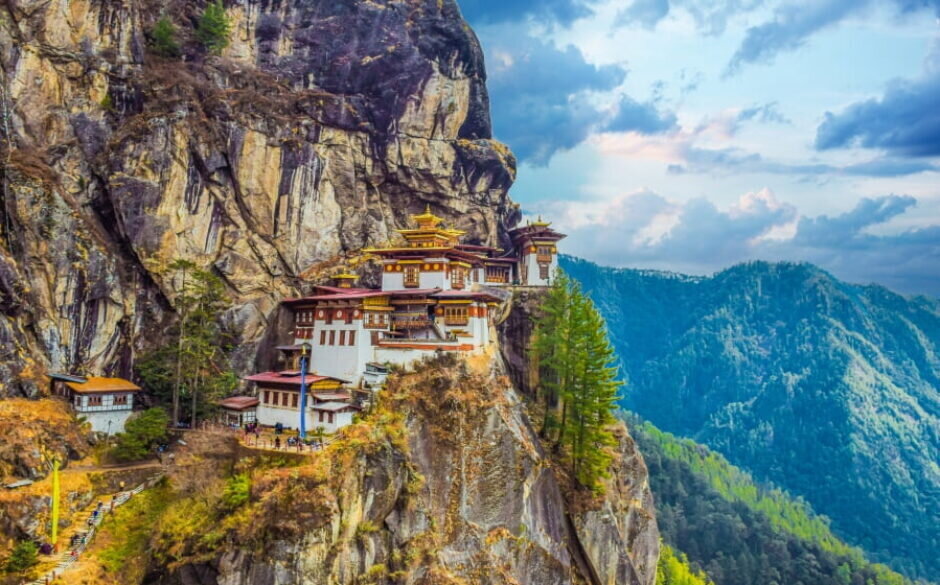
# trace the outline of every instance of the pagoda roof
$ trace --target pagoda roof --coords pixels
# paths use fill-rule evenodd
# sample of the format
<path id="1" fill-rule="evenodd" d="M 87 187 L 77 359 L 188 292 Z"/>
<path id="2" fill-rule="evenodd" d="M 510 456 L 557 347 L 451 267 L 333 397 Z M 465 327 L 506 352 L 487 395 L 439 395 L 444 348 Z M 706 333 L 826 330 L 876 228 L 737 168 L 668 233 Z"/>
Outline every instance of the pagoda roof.
<path id="1" fill-rule="evenodd" d="M 515 228 L 508 233 L 514 242 L 527 239 L 540 239 L 556 241 L 565 238 L 566 235 L 553 230 L 548 222 L 539 221 L 527 225 Z"/>
<path id="2" fill-rule="evenodd" d="M 479 263 L 486 259 L 486 258 L 477 254 L 461 249 L 457 246 L 410 247 L 401 247 L 379 248 L 369 248 L 364 251 L 368 253 L 385 256 L 417 256 L 424 257 L 435 255 L 446 258 L 453 257 L 472 263 Z"/>
<path id="3" fill-rule="evenodd" d="M 345 289 L 339 288 L 335 293 L 305 297 L 286 299 L 281 302 L 290 304 L 311 301 L 326 301 L 333 300 L 337 301 L 350 300 L 387 296 L 397 297 L 406 296 L 422 296 L 431 295 L 442 290 L 439 288 L 417 289 L 383 290 L 377 289 Z"/>
<path id="4" fill-rule="evenodd" d="M 136 392 L 142 390 L 139 386 L 125 379 L 119 378 L 96 377 L 92 376 L 87 378 L 85 382 L 66 382 L 66 386 L 75 391 L 81 393 L 131 392 Z"/>
<path id="5" fill-rule="evenodd" d="M 482 245 L 468 244 L 464 244 L 462 243 L 455 246 L 459 249 L 482 251 L 499 252 L 503 249 L 494 247 Z"/>

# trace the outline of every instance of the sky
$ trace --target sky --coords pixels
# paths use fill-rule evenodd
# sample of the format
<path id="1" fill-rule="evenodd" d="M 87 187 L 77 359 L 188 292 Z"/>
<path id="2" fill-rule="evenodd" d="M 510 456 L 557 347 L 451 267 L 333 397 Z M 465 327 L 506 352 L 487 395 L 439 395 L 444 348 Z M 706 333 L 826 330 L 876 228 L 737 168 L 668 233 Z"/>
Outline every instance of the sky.
<path id="1" fill-rule="evenodd" d="M 902 293 L 940 296 L 940 0 L 457 0 L 484 47 L 495 138 L 507 143 L 518 158 L 518 176 L 511 193 L 529 218 L 541 215 L 568 236 L 561 250 L 608 266 L 651 268 L 703 275 L 752 259 L 810 261 L 851 282 L 882 284 Z"/>

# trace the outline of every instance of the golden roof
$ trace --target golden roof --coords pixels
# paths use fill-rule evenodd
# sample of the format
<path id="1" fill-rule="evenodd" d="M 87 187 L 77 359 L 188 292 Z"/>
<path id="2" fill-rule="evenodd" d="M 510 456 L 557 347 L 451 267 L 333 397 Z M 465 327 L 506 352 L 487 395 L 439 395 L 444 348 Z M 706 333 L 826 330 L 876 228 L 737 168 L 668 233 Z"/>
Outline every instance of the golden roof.
<path id="1" fill-rule="evenodd" d="M 340 273 L 333 276 L 332 278 L 335 279 L 351 280 L 355 280 L 359 279 L 359 275 L 348 273 Z"/>
<path id="2" fill-rule="evenodd" d="M 427 204 L 424 213 L 415 215 L 412 215 L 412 219 L 422 228 L 436 228 L 444 219 L 431 213 L 429 204 Z"/>
<path id="3" fill-rule="evenodd" d="M 88 377 L 84 383 L 70 382 L 66 382 L 66 385 L 73 390 L 80 393 L 87 392 L 111 392 L 124 391 L 135 392 L 141 390 L 139 386 L 127 380 L 120 378 Z"/>

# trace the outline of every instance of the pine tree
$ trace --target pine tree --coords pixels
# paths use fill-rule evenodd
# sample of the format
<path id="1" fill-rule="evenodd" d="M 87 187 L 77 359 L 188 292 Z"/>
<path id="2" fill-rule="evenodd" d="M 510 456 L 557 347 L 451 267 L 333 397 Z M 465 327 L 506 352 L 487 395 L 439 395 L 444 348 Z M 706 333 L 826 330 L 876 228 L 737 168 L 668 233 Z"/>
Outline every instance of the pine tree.
<path id="1" fill-rule="evenodd" d="M 190 425 L 195 426 L 200 412 L 204 413 L 211 399 L 231 392 L 237 386 L 238 380 L 228 367 L 231 335 L 221 326 L 221 315 L 226 306 L 224 282 L 216 274 L 197 268 L 192 262 L 177 259 L 168 267 L 175 272 L 176 296 L 173 303 L 179 318 L 174 346 L 163 346 L 147 354 L 138 362 L 137 371 L 151 392 L 164 398 L 171 397 L 173 407 L 171 411 L 174 425 L 179 421 L 183 397 L 188 396 L 190 403 Z"/>
<path id="2" fill-rule="evenodd" d="M 170 58 L 180 56 L 180 48 L 176 38 L 176 33 L 175 28 L 168 17 L 164 14 L 157 22 L 151 32 L 151 44 L 154 51 L 159 55 Z"/>
<path id="3" fill-rule="evenodd" d="M 559 273 L 541 308 L 542 312 L 536 321 L 536 338 L 532 349 L 541 369 L 538 398 L 545 410 L 541 437 L 553 442 L 555 451 L 568 459 L 573 474 L 581 484 L 592 489 L 600 489 L 599 480 L 605 477 L 612 455 L 609 448 L 616 442 L 610 429 L 619 386 L 616 376 L 614 352 L 609 342 L 604 321 L 589 298 L 582 293 L 579 285 Z"/>
<path id="4" fill-rule="evenodd" d="M 200 18 L 196 32 L 197 38 L 210 53 L 217 55 L 229 44 L 230 22 L 221 0 L 216 0 L 209 3 Z"/>

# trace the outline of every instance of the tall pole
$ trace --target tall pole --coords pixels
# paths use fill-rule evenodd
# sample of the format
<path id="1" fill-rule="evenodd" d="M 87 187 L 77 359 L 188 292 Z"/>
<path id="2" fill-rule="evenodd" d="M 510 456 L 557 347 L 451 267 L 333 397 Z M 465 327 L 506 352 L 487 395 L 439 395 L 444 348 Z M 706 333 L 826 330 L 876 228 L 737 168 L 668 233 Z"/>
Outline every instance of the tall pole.
<path id="1" fill-rule="evenodd" d="M 302 350 L 300 362 L 301 370 L 300 403 L 299 439 L 306 439 L 306 424 L 305 420 L 306 410 L 306 375 L 308 360 L 307 350 L 310 344 L 304 343 L 302 346 Z"/>
<path id="2" fill-rule="evenodd" d="M 57 458 L 53 460 L 52 495 L 51 543 L 53 547 L 57 546 L 59 515 L 60 486 L 59 481 L 59 462 Z"/>

